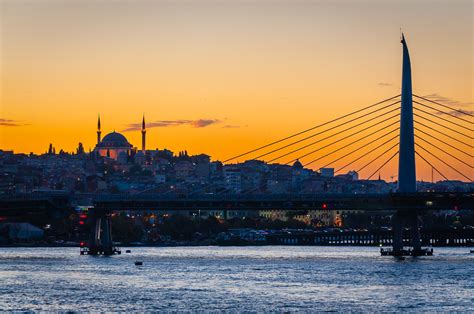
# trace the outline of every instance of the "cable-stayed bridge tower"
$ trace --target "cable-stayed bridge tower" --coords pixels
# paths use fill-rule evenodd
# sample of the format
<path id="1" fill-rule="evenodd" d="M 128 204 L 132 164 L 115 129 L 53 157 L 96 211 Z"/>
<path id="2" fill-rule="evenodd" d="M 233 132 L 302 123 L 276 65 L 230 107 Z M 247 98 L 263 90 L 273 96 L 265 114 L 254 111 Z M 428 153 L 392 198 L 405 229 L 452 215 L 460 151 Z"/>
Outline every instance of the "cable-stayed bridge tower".
<path id="1" fill-rule="evenodd" d="M 402 73 L 401 96 L 399 151 L 398 184 L 398 193 L 416 193 L 415 141 L 414 130 L 411 67 L 410 57 L 406 41 L 404 35 L 402 34 L 401 42 L 403 47 L 403 58 Z M 393 255 L 405 255 L 403 245 L 403 230 L 404 224 L 408 224 L 411 228 L 412 237 L 413 255 L 424 255 L 424 250 L 421 249 L 421 241 L 419 229 L 419 220 L 417 211 L 402 211 L 398 210 L 393 220 Z"/>
<path id="2" fill-rule="evenodd" d="M 403 34 L 402 36 L 403 54 L 402 81 L 400 123 L 399 161 L 398 176 L 398 191 L 401 193 L 412 193 L 416 192 L 416 175 L 415 160 L 414 137 L 413 114 L 412 87 L 410 58 L 408 48 Z"/>

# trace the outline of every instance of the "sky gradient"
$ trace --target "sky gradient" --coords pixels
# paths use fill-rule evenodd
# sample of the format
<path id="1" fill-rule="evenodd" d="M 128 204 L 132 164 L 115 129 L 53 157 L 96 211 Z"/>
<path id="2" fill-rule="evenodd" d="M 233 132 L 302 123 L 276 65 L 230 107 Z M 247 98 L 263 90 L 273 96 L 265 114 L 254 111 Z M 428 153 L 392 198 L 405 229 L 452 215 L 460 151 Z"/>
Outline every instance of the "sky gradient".
<path id="1" fill-rule="evenodd" d="M 144 112 L 148 123 L 147 147 L 208 154 L 221 160 L 400 93 L 402 49 L 399 40 L 400 27 L 405 32 L 411 55 L 414 93 L 421 95 L 435 94 L 458 108 L 472 110 L 474 81 L 473 21 L 473 1 L 178 1 L 78 1 L 0 0 L 1 80 L 0 149 L 12 149 L 16 152 L 45 152 L 50 142 L 59 150 L 73 151 L 81 141 L 86 149 L 95 147 L 97 115 L 101 114 L 103 135 L 114 130 L 122 132 L 134 146 L 140 147 L 140 132 L 135 129 Z M 431 180 L 431 168 L 417 160 L 418 179 Z M 396 173 L 397 164 L 393 161 L 381 174 L 387 180 Z M 463 172 L 472 174 L 472 168 L 459 165 Z M 448 169 L 449 178 L 463 178 Z M 323 165 L 314 163 L 315 170 Z"/>

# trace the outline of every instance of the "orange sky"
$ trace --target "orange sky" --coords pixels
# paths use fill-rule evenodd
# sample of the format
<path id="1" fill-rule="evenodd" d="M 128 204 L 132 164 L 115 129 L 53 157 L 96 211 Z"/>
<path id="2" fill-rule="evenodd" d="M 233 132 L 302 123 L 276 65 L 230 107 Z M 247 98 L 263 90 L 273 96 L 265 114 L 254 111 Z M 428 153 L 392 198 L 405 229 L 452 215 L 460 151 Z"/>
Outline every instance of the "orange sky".
<path id="1" fill-rule="evenodd" d="M 144 112 L 147 122 L 213 120 L 208 126 L 193 122 L 173 126 L 148 128 L 147 148 L 166 148 L 176 151 L 187 149 L 189 153 L 206 153 L 221 160 L 399 93 L 401 77 L 401 46 L 399 42 L 399 27 L 405 31 L 412 58 L 414 92 L 421 95 L 438 94 L 466 110 L 473 110 L 473 1 L 467 1 L 211 1 L 42 1 L 0 0 L 1 39 L 1 103 L 0 148 L 24 152 L 44 152 L 51 141 L 56 147 L 72 152 L 80 141 L 87 149 L 95 146 L 97 113 L 101 113 L 103 135 L 114 130 L 123 132 L 131 123 L 139 123 Z M 431 169 L 417 159 L 419 179 L 431 180 Z M 140 132 L 128 130 L 125 134 L 134 146 L 140 146 Z M 380 173 L 387 180 L 398 171 L 394 161 Z M 459 169 L 474 178 L 472 168 L 456 163 Z M 441 164 L 449 178 L 463 178 Z M 369 175 L 375 166 L 362 173 L 362 177 Z M 323 164 L 314 164 L 315 170 Z"/>

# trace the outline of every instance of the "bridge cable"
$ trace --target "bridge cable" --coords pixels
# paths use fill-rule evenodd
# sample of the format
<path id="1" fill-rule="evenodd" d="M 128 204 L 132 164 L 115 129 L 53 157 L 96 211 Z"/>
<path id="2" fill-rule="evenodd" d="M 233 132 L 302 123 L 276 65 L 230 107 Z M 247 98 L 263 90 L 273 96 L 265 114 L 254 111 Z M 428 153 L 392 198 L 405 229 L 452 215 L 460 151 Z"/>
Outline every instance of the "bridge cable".
<path id="1" fill-rule="evenodd" d="M 317 141 L 307 146 L 310 146 L 316 144 L 314 143 L 320 142 L 333 136 L 344 132 L 349 130 L 356 126 L 358 126 L 369 122 L 377 118 L 382 117 L 392 112 L 401 109 L 398 107 L 394 109 L 386 112 L 385 113 L 356 125 L 348 128 L 330 136 L 326 137 L 323 139 Z M 381 121 L 364 129 L 358 131 L 340 140 L 342 140 L 348 138 L 362 132 L 379 124 L 399 116 L 399 114 L 396 114 L 387 119 Z M 397 121 L 393 123 L 388 125 L 382 129 L 380 129 L 367 135 L 368 136 L 372 135 L 382 130 L 395 124 L 399 123 L 399 121 Z M 198 191 L 206 189 L 211 188 L 214 186 L 217 186 L 217 184 L 212 184 L 203 187 L 192 193 L 193 194 L 194 194 Z M 401 101 L 398 101 L 388 106 L 392 106 L 400 102 Z M 276 158 L 272 159 L 272 161 L 278 159 L 284 156 L 281 156 Z M 338 142 L 335 142 L 326 146 L 322 148 L 324 148 L 336 143 Z M 395 131 L 396 129 L 386 134 L 385 135 Z M 289 162 L 284 165 L 287 165 L 292 162 Z M 355 119 L 358 119 L 362 117 L 359 117 Z M 328 130 L 321 132 L 322 133 L 327 131 Z M 360 139 L 356 141 L 360 141 L 362 139 Z M 380 111 L 378 110 L 377 110 L 373 112 Z M 352 144 L 356 142 L 351 143 Z M 348 146 L 350 145 L 345 145 Z M 332 152 L 333 153 L 336 151 Z M 251 189 L 250 192 L 252 191 Z M 170 192 L 172 191 L 167 191 Z"/>
<path id="2" fill-rule="evenodd" d="M 398 151 L 396 152 L 375 171 L 365 180 L 370 180 L 372 176 L 373 176 L 378 172 L 389 162 L 400 152 Z"/>
<path id="3" fill-rule="evenodd" d="M 310 152 L 296 158 L 286 163 L 289 164 L 314 153 L 325 148 L 335 144 L 341 141 L 351 137 L 367 130 L 377 126 L 381 123 L 385 122 L 399 116 L 399 113 L 376 123 L 357 131 L 356 132 L 337 140 L 330 143 Z M 332 137 L 337 134 L 329 136 L 298 148 L 279 156 L 272 159 L 267 162 L 270 163 L 274 161 L 282 158 L 301 150 L 314 145 Z M 372 135 L 383 130 L 387 127 L 389 127 L 399 122 L 398 120 L 391 124 L 390 124 L 383 128 L 379 129 L 371 134 L 367 135 L 368 136 Z"/>
<path id="4" fill-rule="evenodd" d="M 416 113 L 413 113 L 414 116 L 424 118 L 422 119 L 427 120 L 433 123 L 449 130 L 456 133 L 464 136 L 468 138 L 473 139 L 473 137 L 467 134 L 442 124 L 435 121 L 424 116 L 420 115 Z M 445 120 L 445 119 L 429 113 L 418 108 L 414 107 L 413 107 L 416 111 L 420 111 L 436 117 L 440 119 Z M 458 126 L 468 130 L 469 131 L 474 132 L 474 129 L 470 129 L 466 127 L 455 123 L 450 121 L 448 121 Z"/>
<path id="5" fill-rule="evenodd" d="M 413 108 L 418 111 L 420 111 L 424 113 L 432 116 L 442 120 L 448 122 L 457 126 L 468 130 L 472 132 L 474 131 L 474 130 L 465 126 L 449 120 L 439 116 L 439 115 L 434 114 L 416 107 L 415 105 Z"/>
<path id="6" fill-rule="evenodd" d="M 357 161 L 368 155 L 373 152 L 387 144 L 389 142 L 398 137 L 400 135 L 396 134 L 398 135 L 394 137 L 376 147 L 369 151 L 363 155 L 362 155 L 334 171 L 337 173 L 343 169 L 347 167 Z M 361 148 L 364 147 L 363 145 Z M 322 168 L 324 168 L 323 166 Z"/>
<path id="7" fill-rule="evenodd" d="M 417 155 L 429 165 L 438 173 L 447 181 L 449 181 L 449 179 L 443 174 L 433 165 L 426 159 L 420 154 L 415 150 L 415 154 Z"/>
<path id="8" fill-rule="evenodd" d="M 367 114 L 356 118 L 333 127 L 306 137 L 297 141 L 290 143 L 286 145 L 260 155 L 253 159 L 259 159 L 266 156 L 294 145 L 316 136 L 327 132 L 351 122 L 371 114 L 375 112 L 381 110 L 379 109 Z M 400 107 L 395 108 L 384 113 L 370 119 L 362 122 L 340 131 L 333 134 L 310 144 L 304 146 L 300 149 L 295 150 L 289 153 L 276 158 L 270 160 L 268 163 L 281 158 L 287 155 L 302 149 L 313 145 L 327 139 L 355 128 L 359 126 L 381 117 L 385 116 L 385 115 L 400 109 Z M 392 106 L 400 102 L 394 103 L 388 106 Z M 381 109 L 385 109 L 387 107 L 381 108 Z"/>
<path id="9" fill-rule="evenodd" d="M 386 128 L 384 128 L 375 131 L 364 137 L 358 139 L 341 147 L 336 149 L 331 152 L 324 155 L 304 164 L 304 166 L 306 166 L 326 157 L 332 154 L 356 143 L 364 139 L 385 129 Z M 322 147 L 307 154 L 303 155 L 303 157 L 304 157 L 330 145 L 340 142 L 338 141 L 337 141 L 330 144 Z M 399 123 L 399 120 L 387 126 L 389 127 L 393 125 Z M 293 160 L 287 163 L 288 164 L 293 162 L 296 160 Z M 352 136 L 352 135 L 345 137 L 347 138 Z M 354 133 L 353 135 L 357 134 L 358 133 Z M 296 158 L 299 159 L 301 158 Z"/>
<path id="10" fill-rule="evenodd" d="M 471 139 L 474 139 L 470 136 L 465 134 L 451 128 L 447 126 L 440 124 L 439 123 L 425 117 L 418 115 L 420 114 L 413 113 L 414 116 L 422 118 L 422 119 L 430 121 L 430 122 L 442 127 L 451 131 L 459 134 Z M 443 132 L 437 131 L 440 132 L 441 134 L 445 134 Z M 466 145 L 471 146 L 471 145 L 466 144 Z M 416 119 L 415 122 L 417 122 Z M 465 144 L 464 142 L 463 144 Z"/>
<path id="11" fill-rule="evenodd" d="M 469 164 L 455 156 L 441 148 L 430 142 L 416 135 L 415 136 L 415 137 L 434 147 L 446 154 L 462 163 L 471 168 L 474 168 L 473 166 Z"/>
<path id="12" fill-rule="evenodd" d="M 400 103 L 400 100 L 383 107 L 353 119 L 345 122 L 334 127 L 310 136 L 306 138 L 279 148 L 267 153 L 255 158 L 259 158 L 285 148 L 292 145 L 300 142 L 304 140 L 326 132 L 338 127 L 359 119 L 384 109 Z M 359 126 L 369 122 L 373 120 L 384 116 L 392 112 L 401 109 L 398 106 L 397 108 L 390 110 L 371 119 L 350 127 L 318 141 L 317 142 L 320 142 L 327 139 Z M 398 116 L 397 114 L 389 118 L 378 122 L 378 124 Z M 373 125 L 369 127 L 351 135 L 352 136 L 377 125 Z M 214 185 L 209 185 L 201 189 L 209 188 Z M 370 134 L 372 135 L 382 130 L 379 130 Z M 272 159 L 272 161 L 278 159 L 283 156 Z M 394 123 L 387 126 L 390 126 L 394 124 L 399 122 L 398 121 Z M 316 142 L 314 143 L 307 146 L 314 145 Z M 347 138 L 351 136 L 345 137 Z M 299 150 L 294 150 L 297 151 Z"/>
<path id="13" fill-rule="evenodd" d="M 286 163 L 286 165 L 290 164 L 296 161 L 305 157 L 313 154 L 323 149 L 338 143 L 361 132 L 366 130 L 367 128 L 366 128 L 350 135 L 344 137 L 340 139 L 323 146 L 310 152 L 300 156 Z M 303 165 L 304 166 L 306 166 L 322 158 L 332 154 L 340 150 L 358 142 L 383 130 L 385 129 L 383 128 L 374 131 L 352 142 L 334 150 L 328 154 L 313 160 Z M 386 127 L 390 127 L 395 124 L 400 123 L 400 120 L 398 120 L 394 122 L 386 126 Z M 376 125 L 371 125 L 373 126 L 368 127 L 371 128 Z M 390 119 L 394 118 L 395 117 L 391 117 Z"/>
<path id="14" fill-rule="evenodd" d="M 303 166 L 306 166 L 326 157 L 335 153 L 336 152 L 348 147 L 367 138 L 368 137 L 379 132 L 383 130 L 384 129 L 379 129 L 367 135 L 356 140 L 336 149 L 329 153 L 304 164 Z M 400 128 L 397 128 L 393 130 L 376 139 L 377 140 L 389 134 L 394 132 Z M 399 120 L 398 120 L 388 126 L 391 126 L 400 122 Z M 291 163 L 300 158 L 298 158 L 293 160 L 286 163 L 287 165 Z M 310 153 L 313 153 L 325 147 L 324 146 Z M 356 151 L 366 146 L 360 146 Z M 333 142 L 331 145 L 339 142 L 338 140 L 337 142 Z M 350 154 L 355 151 L 352 151 Z M 374 141 L 370 142 L 373 143 Z M 326 147 L 328 146 L 327 144 Z"/>
<path id="15" fill-rule="evenodd" d="M 392 146 L 379 155 L 375 158 L 373 159 L 362 167 L 357 170 L 356 172 L 358 173 L 365 168 L 371 164 L 385 154 L 391 150 L 398 145 L 400 144 L 398 143 L 396 143 L 396 144 Z"/>
<path id="16" fill-rule="evenodd" d="M 399 128 L 397 128 L 393 130 L 359 147 L 340 157 L 321 167 L 321 168 L 325 168 L 334 163 L 358 151 L 377 141 L 386 136 L 394 132 L 399 130 Z M 376 147 L 377 148 L 381 147 L 399 136 L 398 133 L 397 135 L 393 137 Z M 364 154 L 367 155 L 368 153 Z"/>
<path id="17" fill-rule="evenodd" d="M 446 142 L 445 141 L 438 138 L 422 130 L 415 127 L 414 126 L 414 130 L 418 131 L 446 145 L 462 153 L 463 153 L 472 158 L 474 156 Z"/>
<path id="18" fill-rule="evenodd" d="M 473 117 L 474 117 L 474 115 L 468 112 L 466 112 L 462 110 L 456 109 L 446 105 L 440 103 L 429 99 L 421 96 L 415 95 L 417 94 L 411 94 L 414 96 L 420 99 L 422 99 L 429 102 L 446 108 L 459 113 Z"/>
<path id="19" fill-rule="evenodd" d="M 469 148 L 474 148 L 474 146 L 471 145 L 447 134 L 437 130 L 427 125 L 416 120 L 414 120 L 415 122 L 416 123 L 425 127 L 438 133 L 450 138 L 451 139 L 465 145 L 471 147 Z"/>
<path id="20" fill-rule="evenodd" d="M 276 144 L 297 136 L 306 133 L 315 129 L 342 119 L 371 108 L 389 101 L 399 97 L 400 95 L 399 93 L 398 95 L 388 98 L 376 103 L 363 108 L 342 116 L 321 124 L 299 132 L 281 139 L 275 141 L 265 145 L 259 147 L 238 155 L 227 159 L 222 162 L 224 163 L 233 160 L 237 158 L 245 156 L 249 154 L 263 149 Z"/>
<path id="21" fill-rule="evenodd" d="M 420 145 L 416 143 L 415 142 L 415 146 L 419 147 L 440 161 L 465 178 L 472 182 L 472 180 L 461 172 L 452 166 L 450 165 L 446 162 L 429 151 Z"/>
<path id="22" fill-rule="evenodd" d="M 452 113 L 440 110 L 428 105 L 422 103 L 415 100 L 412 102 L 417 104 L 436 111 L 438 113 L 447 115 L 465 122 L 470 124 L 474 124 L 473 122 L 460 117 L 453 114 Z"/>
<path id="23" fill-rule="evenodd" d="M 341 159 L 363 148 L 392 133 L 400 129 L 398 128 L 395 129 L 387 133 L 368 143 L 364 146 L 362 146 L 351 152 L 337 159 Z M 368 152 L 364 155 L 359 158 L 359 159 L 363 157 L 364 156 L 366 156 L 372 152 L 386 144 L 399 136 L 398 133 L 396 136 L 391 138 L 375 148 Z M 259 187 L 244 191 L 248 194 L 252 192 L 256 191 L 261 188 Z M 333 153 L 337 151 L 337 150 L 336 150 L 319 158 L 320 159 L 325 157 L 328 155 Z M 391 149 L 399 144 L 398 141 L 395 145 L 390 148 Z M 356 142 L 353 142 L 348 145 L 354 144 Z M 342 149 L 345 147 L 342 147 L 338 149 Z M 287 166 L 290 162 L 286 164 Z M 331 162 L 332 163 L 336 161 L 338 160 Z M 399 122 L 398 120 L 397 123 Z M 363 139 L 365 138 L 360 138 Z M 325 167 L 324 165 L 323 168 Z"/>

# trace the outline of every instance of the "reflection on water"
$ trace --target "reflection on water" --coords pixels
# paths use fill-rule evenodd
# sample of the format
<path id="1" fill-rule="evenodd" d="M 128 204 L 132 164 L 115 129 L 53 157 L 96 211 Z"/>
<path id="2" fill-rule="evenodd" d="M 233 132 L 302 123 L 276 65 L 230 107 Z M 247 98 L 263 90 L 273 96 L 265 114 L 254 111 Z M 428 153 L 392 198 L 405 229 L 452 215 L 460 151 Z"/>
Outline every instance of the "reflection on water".
<path id="1" fill-rule="evenodd" d="M 184 247 L 162 248 L 131 248 L 133 253 L 110 257 L 80 256 L 77 248 L 0 248 L 0 310 L 138 310 L 236 310 L 243 311 L 262 310 L 295 311 L 302 310 L 369 311 L 420 310 L 455 311 L 474 311 L 474 254 L 469 254 L 469 248 L 436 248 L 434 257 L 408 258 L 404 261 L 379 256 L 378 248 L 358 247 L 301 247 L 268 246 L 264 247 Z M 143 261 L 143 266 L 135 266 L 134 261 Z"/>

